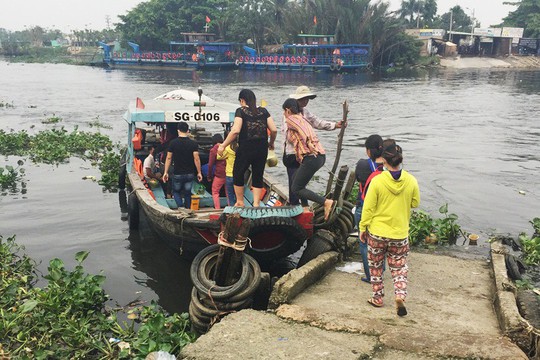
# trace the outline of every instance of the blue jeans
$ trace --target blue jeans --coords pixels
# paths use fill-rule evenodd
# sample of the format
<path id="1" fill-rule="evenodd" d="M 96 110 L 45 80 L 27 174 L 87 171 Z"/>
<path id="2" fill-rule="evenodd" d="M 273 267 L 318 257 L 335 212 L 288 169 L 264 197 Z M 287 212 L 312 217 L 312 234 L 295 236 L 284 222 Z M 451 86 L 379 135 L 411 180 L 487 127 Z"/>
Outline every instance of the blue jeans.
<path id="1" fill-rule="evenodd" d="M 234 190 L 234 181 L 232 175 L 231 177 L 227 176 L 226 178 L 226 182 L 225 186 L 228 199 L 228 205 L 230 206 L 234 206 L 236 202 L 236 196 Z"/>
<path id="2" fill-rule="evenodd" d="M 192 185 L 194 178 L 194 174 L 184 174 L 180 175 L 173 175 L 172 181 L 173 195 L 175 201 L 178 207 L 186 206 L 185 208 L 189 209 L 191 204 L 191 191 Z"/>

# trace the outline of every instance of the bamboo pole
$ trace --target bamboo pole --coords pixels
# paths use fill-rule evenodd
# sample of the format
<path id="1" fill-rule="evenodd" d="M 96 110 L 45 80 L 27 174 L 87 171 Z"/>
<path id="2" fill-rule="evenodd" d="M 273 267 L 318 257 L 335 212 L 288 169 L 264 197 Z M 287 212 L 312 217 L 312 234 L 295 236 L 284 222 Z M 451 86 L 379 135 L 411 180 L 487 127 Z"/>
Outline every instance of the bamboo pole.
<path id="1" fill-rule="evenodd" d="M 342 148 L 343 139 L 345 130 L 347 126 L 347 118 L 349 110 L 347 100 L 345 100 L 343 104 L 343 109 L 342 126 L 339 133 L 338 138 L 338 143 L 337 147 L 335 160 L 331 171 L 327 185 L 326 192 L 327 195 L 330 194 L 332 188 L 334 176 L 335 173 L 339 164 Z"/>

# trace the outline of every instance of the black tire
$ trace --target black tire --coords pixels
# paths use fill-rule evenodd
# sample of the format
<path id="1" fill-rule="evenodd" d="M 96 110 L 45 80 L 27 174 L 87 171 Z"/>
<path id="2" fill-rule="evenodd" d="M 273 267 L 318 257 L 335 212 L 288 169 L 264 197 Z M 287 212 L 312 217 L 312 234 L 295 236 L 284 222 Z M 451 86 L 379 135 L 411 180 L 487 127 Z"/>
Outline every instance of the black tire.
<path id="1" fill-rule="evenodd" d="M 533 291 L 529 290 L 520 290 L 517 294 L 517 303 L 520 314 L 524 318 L 532 325 L 536 328 L 540 328 L 540 301 L 537 295 Z"/>
<path id="2" fill-rule="evenodd" d="M 139 202 L 137 196 L 134 192 L 133 192 L 129 194 L 128 199 L 128 218 L 129 228 L 130 230 L 134 230 L 138 229 L 139 225 Z"/>
<path id="3" fill-rule="evenodd" d="M 334 72 L 336 68 L 336 64 L 335 63 L 331 63 L 329 67 L 330 71 Z"/>
<path id="4" fill-rule="evenodd" d="M 326 252 L 331 251 L 335 249 L 335 235 L 331 232 L 327 230 L 317 230 L 311 238 L 307 240 L 307 244 L 305 249 L 298 263 L 297 268 L 298 268 L 322 254 Z"/>
<path id="5" fill-rule="evenodd" d="M 118 182 L 118 189 L 121 190 L 125 190 L 126 186 L 126 181 L 127 173 L 126 164 L 124 164 L 120 166 Z"/>
<path id="6" fill-rule="evenodd" d="M 266 218 L 252 219 L 251 222 L 249 236 L 253 246 L 247 251 L 261 263 L 266 264 L 274 260 L 290 255 L 299 250 L 304 242 L 308 237 L 306 232 L 294 219 L 283 217 L 264 217 Z M 283 240 L 275 246 L 268 248 L 261 248 L 258 239 L 258 235 L 267 232 L 271 232 L 281 236 Z"/>
<path id="7" fill-rule="evenodd" d="M 206 64 L 206 61 L 204 59 L 200 59 L 199 61 L 198 59 L 198 66 L 199 68 L 203 68 Z"/>
<path id="8" fill-rule="evenodd" d="M 522 276 L 519 270 L 519 268 L 515 257 L 509 254 L 505 255 L 505 262 L 507 270 L 508 276 L 511 279 L 515 281 L 516 280 L 522 280 Z"/>
<path id="9" fill-rule="evenodd" d="M 217 286 L 210 278 L 210 274 L 217 259 L 219 248 L 218 243 L 204 248 L 193 260 L 190 270 L 190 274 L 192 282 L 197 291 L 202 294 L 209 294 L 215 299 L 226 299 L 236 294 L 245 286 L 249 279 L 249 264 L 246 256 L 242 256 L 242 271 L 239 279 L 233 284 L 229 286 Z"/>

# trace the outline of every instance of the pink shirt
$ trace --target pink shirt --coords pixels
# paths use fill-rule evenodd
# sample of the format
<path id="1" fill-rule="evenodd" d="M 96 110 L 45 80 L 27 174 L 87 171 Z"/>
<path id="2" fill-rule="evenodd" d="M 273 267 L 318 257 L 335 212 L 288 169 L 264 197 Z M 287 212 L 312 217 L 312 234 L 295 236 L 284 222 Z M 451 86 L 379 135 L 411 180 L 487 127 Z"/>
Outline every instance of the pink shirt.
<path id="1" fill-rule="evenodd" d="M 304 157 L 308 155 L 314 155 L 325 154 L 324 149 L 320 143 L 312 127 L 301 114 L 287 116 L 285 120 L 287 125 L 287 141 L 293 144 L 294 151 L 296 155 L 296 159 L 301 163 Z"/>
<path id="2" fill-rule="evenodd" d="M 212 178 L 212 177 L 223 178 L 223 180 L 226 176 L 225 172 L 226 162 L 225 160 L 217 160 L 217 149 L 220 144 L 215 144 L 210 151 L 209 156 L 208 169 L 208 173 L 207 177 Z"/>

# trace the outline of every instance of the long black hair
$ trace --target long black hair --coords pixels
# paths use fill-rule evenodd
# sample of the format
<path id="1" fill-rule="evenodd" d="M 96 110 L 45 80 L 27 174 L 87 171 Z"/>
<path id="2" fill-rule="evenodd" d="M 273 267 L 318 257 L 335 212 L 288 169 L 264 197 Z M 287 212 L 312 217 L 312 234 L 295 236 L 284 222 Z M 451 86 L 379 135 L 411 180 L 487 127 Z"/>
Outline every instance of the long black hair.
<path id="1" fill-rule="evenodd" d="M 239 94 L 238 98 L 239 100 L 243 99 L 246 103 L 253 114 L 257 114 L 258 110 L 256 104 L 256 97 L 253 91 L 249 89 L 242 89 Z"/>
<path id="2" fill-rule="evenodd" d="M 282 106 L 283 110 L 289 109 L 290 110 L 292 114 L 296 114 L 300 113 L 300 107 L 297 100 L 292 98 L 287 98 L 289 99 L 286 99 Z"/>

